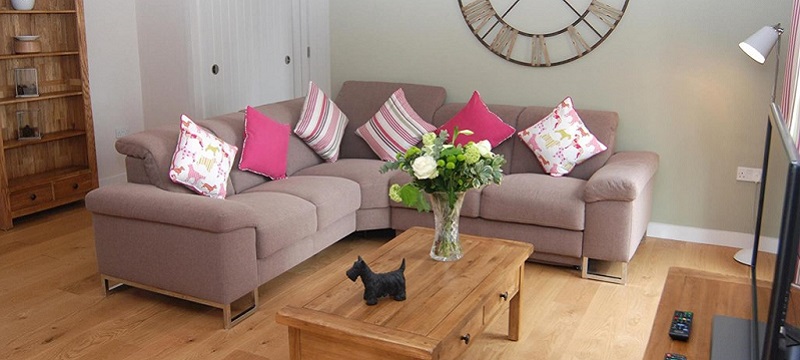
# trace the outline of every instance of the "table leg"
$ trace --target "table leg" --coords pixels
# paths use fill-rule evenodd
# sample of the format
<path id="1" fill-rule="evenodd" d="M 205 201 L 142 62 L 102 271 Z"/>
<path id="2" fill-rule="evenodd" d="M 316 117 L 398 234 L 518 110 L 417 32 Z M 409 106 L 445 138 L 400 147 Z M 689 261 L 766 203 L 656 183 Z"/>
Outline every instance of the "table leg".
<path id="1" fill-rule="evenodd" d="M 288 327 L 289 345 L 289 358 L 292 360 L 301 360 L 300 343 L 300 330 L 296 328 Z"/>
<path id="2" fill-rule="evenodd" d="M 509 306 L 509 323 L 508 321 L 509 330 L 508 339 L 514 341 L 518 341 L 520 336 L 520 321 L 522 305 L 522 296 L 524 280 L 524 263 L 519 269 L 519 279 L 518 290 L 511 300 Z"/>

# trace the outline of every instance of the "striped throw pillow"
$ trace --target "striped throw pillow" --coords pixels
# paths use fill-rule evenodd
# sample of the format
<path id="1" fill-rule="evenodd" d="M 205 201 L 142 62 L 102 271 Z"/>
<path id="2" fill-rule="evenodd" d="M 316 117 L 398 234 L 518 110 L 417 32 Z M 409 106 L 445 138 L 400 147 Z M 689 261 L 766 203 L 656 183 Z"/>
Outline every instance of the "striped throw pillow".
<path id="1" fill-rule="evenodd" d="M 423 120 L 408 103 L 402 89 L 397 89 L 370 120 L 356 130 L 356 134 L 365 140 L 379 158 L 385 161 L 395 161 L 397 153 L 405 153 L 408 149 L 417 144 L 425 133 L 434 131 L 436 127 Z"/>
<path id="2" fill-rule="evenodd" d="M 294 129 L 294 133 L 300 138 L 322 158 L 328 162 L 335 162 L 338 158 L 340 145 L 348 120 L 346 116 L 314 83 L 310 82 L 308 94 L 305 100 L 299 121 Z"/>

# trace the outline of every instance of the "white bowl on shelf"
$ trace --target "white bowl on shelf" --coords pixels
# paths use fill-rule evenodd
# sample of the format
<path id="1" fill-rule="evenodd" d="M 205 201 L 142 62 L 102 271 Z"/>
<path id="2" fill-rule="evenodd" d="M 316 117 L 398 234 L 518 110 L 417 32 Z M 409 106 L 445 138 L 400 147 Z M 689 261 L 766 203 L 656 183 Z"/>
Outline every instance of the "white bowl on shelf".
<path id="1" fill-rule="evenodd" d="M 36 40 L 41 36 L 37 35 L 17 35 L 19 36 L 14 36 L 15 39 L 21 41 L 32 41 Z"/>
<path id="2" fill-rule="evenodd" d="M 35 0 L 11 0 L 12 6 L 15 10 L 24 10 L 22 11 L 32 10 L 34 6 L 35 2 Z"/>

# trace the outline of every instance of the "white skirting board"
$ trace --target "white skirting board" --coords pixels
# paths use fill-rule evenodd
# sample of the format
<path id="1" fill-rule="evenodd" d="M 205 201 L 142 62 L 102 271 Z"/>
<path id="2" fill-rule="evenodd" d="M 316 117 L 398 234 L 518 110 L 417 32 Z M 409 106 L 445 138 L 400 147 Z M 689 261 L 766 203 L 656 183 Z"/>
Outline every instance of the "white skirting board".
<path id="1" fill-rule="evenodd" d="M 652 222 L 648 225 L 647 236 L 651 237 L 683 241 L 697 243 L 709 244 L 740 248 L 752 248 L 753 244 L 753 234 L 690 227 Z M 759 250 L 771 253 L 776 253 L 778 246 L 778 239 L 769 237 L 762 236 L 759 245 Z"/>

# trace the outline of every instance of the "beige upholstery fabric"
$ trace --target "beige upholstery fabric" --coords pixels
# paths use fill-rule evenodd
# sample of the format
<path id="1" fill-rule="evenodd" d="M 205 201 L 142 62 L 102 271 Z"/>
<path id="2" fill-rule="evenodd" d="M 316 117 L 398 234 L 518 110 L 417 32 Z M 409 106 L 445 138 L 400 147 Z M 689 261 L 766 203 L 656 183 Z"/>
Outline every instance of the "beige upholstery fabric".
<path id="1" fill-rule="evenodd" d="M 253 290 L 259 285 L 255 252 L 255 236 L 253 227 L 242 228 L 221 233 L 212 233 L 193 227 L 183 227 L 125 217 L 109 216 L 94 211 L 93 222 L 99 273 L 223 304 L 229 303 Z M 200 196 L 186 196 L 182 197 L 203 198 Z"/>
<path id="2" fill-rule="evenodd" d="M 179 128 L 177 119 L 175 125 L 148 130 L 126 136 L 117 140 L 115 144 L 116 150 L 121 154 L 142 160 L 145 173 L 150 183 L 164 190 L 186 193 L 192 192 L 182 185 L 173 183 L 168 176 L 169 169 L 177 144 L 179 133 Z"/>
<path id="3" fill-rule="evenodd" d="M 380 173 L 379 169 L 383 165 L 383 161 L 375 159 L 341 159 L 334 163 L 324 163 L 306 168 L 297 172 L 294 176 L 324 176 L 339 177 L 351 180 L 357 183 L 360 187 L 360 209 L 385 208 L 389 206 L 388 192 L 389 184 L 389 180 L 395 172 Z"/>
<path id="4" fill-rule="evenodd" d="M 480 217 L 485 219 L 558 228 L 569 230 L 580 231 L 584 230 L 584 209 L 583 192 L 586 181 L 578 179 L 562 177 L 558 178 L 547 175 L 533 174 L 512 174 L 504 177 L 502 184 L 498 186 L 488 186 L 481 192 L 481 200 Z"/>
<path id="5" fill-rule="evenodd" d="M 248 195 L 257 192 L 272 192 L 292 195 L 313 204 L 316 209 L 316 226 L 315 231 L 326 227 L 348 214 L 354 213 L 361 203 L 361 194 L 358 184 L 346 178 L 326 176 L 296 176 L 284 179 L 268 182 L 250 189 L 244 195 Z"/>
<path id="6" fill-rule="evenodd" d="M 257 258 L 265 258 L 284 247 L 308 236 L 317 231 L 317 208 L 313 203 L 293 195 L 275 192 L 252 192 L 244 194 L 239 194 L 229 197 L 226 201 L 247 206 L 252 213 L 258 214 L 255 225 L 256 233 L 256 242 L 255 246 Z"/>
<path id="7" fill-rule="evenodd" d="M 126 183 L 104 186 L 89 193 L 85 198 L 86 208 L 94 214 L 100 214 L 122 218 L 129 218 L 158 223 L 170 224 L 187 228 L 193 228 L 215 233 L 222 233 L 244 228 L 253 228 L 259 221 L 261 215 L 249 207 L 237 202 L 210 198 L 194 194 L 187 194 L 165 191 L 150 185 L 146 185 Z"/>
<path id="8" fill-rule="evenodd" d="M 620 152 L 612 156 L 607 163 L 594 174 L 586 185 L 585 196 L 585 202 L 594 202 L 603 200 L 632 201 L 636 199 L 645 191 L 645 187 L 657 170 L 658 160 L 658 155 L 651 152 Z"/>

